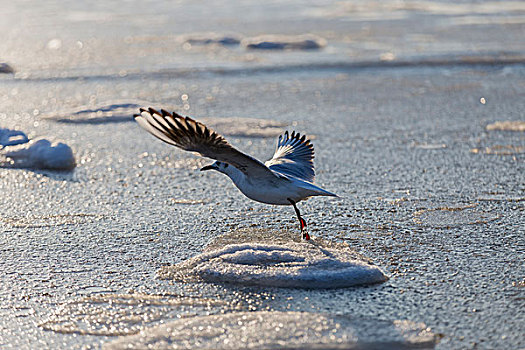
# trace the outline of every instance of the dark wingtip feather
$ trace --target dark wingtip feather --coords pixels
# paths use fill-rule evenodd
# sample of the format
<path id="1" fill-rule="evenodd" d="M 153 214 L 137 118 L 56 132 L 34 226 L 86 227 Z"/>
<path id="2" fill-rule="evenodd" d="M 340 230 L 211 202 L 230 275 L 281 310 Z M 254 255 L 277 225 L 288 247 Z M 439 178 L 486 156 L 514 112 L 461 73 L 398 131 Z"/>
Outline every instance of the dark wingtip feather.
<path id="1" fill-rule="evenodd" d="M 139 109 L 139 113 L 133 115 L 134 120 L 135 119 L 142 116 L 140 115 L 144 112 L 148 112 L 148 109 L 141 107 Z"/>
<path id="2" fill-rule="evenodd" d="M 185 120 L 186 126 L 192 133 L 196 134 L 197 132 L 197 128 L 196 121 L 189 117 L 186 117 Z"/>
<path id="3" fill-rule="evenodd" d="M 158 111 L 151 107 L 149 107 L 147 111 L 149 113 L 153 115 L 160 115 L 160 113 Z"/>
<path id="4" fill-rule="evenodd" d="M 182 116 L 174 112 L 170 113 L 164 109 L 157 110 L 151 107 L 139 109 L 140 114 L 133 115 L 136 118 L 140 117 L 142 113 L 146 113 L 150 115 L 152 119 L 146 118 L 145 122 L 153 128 L 154 132 L 150 132 L 162 140 L 178 147 L 188 150 L 188 147 L 204 138 L 213 146 L 224 146 L 231 147 L 225 139 L 214 131 L 203 124 L 187 116 Z M 168 142 L 165 138 L 172 140 Z M 158 131 L 161 135 L 157 134 Z"/>

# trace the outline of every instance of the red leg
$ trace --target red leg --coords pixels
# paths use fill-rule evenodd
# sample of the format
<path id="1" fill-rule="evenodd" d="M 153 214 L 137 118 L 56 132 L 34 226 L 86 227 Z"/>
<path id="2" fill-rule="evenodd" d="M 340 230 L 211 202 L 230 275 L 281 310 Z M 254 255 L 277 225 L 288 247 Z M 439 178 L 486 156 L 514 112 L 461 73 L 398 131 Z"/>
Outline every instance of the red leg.
<path id="1" fill-rule="evenodd" d="M 310 240 L 310 237 L 307 231 L 307 225 L 305 220 L 301 217 L 299 218 L 301 226 L 301 231 L 303 234 L 303 239 L 308 240 Z"/>
<path id="2" fill-rule="evenodd" d="M 297 207 L 295 202 L 292 200 L 288 198 L 288 201 L 292 204 L 294 208 L 300 223 L 300 228 L 303 235 L 303 239 L 308 240 L 310 240 L 310 237 L 306 229 L 307 229 L 307 225 L 306 222 L 301 216 L 300 212 Z"/>

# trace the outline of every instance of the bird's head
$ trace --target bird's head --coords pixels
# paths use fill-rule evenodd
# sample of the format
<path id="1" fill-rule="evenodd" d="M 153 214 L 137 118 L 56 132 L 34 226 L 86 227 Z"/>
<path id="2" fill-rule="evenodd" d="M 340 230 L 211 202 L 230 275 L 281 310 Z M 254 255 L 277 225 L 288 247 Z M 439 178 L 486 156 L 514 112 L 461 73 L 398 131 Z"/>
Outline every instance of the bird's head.
<path id="1" fill-rule="evenodd" d="M 217 161 L 212 164 L 204 167 L 199 170 L 203 171 L 210 170 L 215 170 L 225 174 L 227 174 L 229 173 L 228 169 L 232 167 L 228 163 Z"/>

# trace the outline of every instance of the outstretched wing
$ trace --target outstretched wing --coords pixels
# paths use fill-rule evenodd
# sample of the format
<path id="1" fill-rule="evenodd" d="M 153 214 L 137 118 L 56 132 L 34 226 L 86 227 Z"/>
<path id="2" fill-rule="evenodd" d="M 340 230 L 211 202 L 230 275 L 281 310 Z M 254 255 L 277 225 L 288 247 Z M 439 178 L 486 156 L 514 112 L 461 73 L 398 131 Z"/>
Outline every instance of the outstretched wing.
<path id="1" fill-rule="evenodd" d="M 174 112 L 170 113 L 164 110 L 158 111 L 152 108 L 141 108 L 140 113 L 133 116 L 140 126 L 158 138 L 165 142 L 187 151 L 195 152 L 203 156 L 227 163 L 235 167 L 250 177 L 276 176 L 271 170 L 262 163 L 254 158 L 239 151 L 229 144 L 223 137 L 201 123 L 196 121 L 189 117 L 184 117 Z"/>
<path id="2" fill-rule="evenodd" d="M 279 137 L 276 151 L 272 158 L 264 164 L 272 170 L 283 174 L 292 176 L 309 182 L 313 182 L 315 177 L 314 166 L 313 162 L 314 156 L 314 149 L 312 145 L 305 135 L 302 136 L 294 131 L 290 135 L 287 130 L 284 134 Z"/>

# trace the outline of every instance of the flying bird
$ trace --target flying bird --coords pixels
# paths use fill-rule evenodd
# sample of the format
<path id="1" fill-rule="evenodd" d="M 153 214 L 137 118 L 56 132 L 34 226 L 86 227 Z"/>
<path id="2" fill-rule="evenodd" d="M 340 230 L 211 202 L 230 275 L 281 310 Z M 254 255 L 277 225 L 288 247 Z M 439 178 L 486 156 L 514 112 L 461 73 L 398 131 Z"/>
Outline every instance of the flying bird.
<path id="1" fill-rule="evenodd" d="M 174 112 L 170 113 L 164 110 L 158 111 L 152 108 L 141 108 L 139 113 L 133 116 L 139 125 L 162 141 L 187 151 L 195 152 L 203 156 L 216 160 L 213 164 L 203 167 L 200 171 L 215 170 L 227 175 L 244 195 L 253 200 L 271 205 L 292 205 L 299 221 L 303 239 L 310 240 L 306 222 L 302 217 L 296 203 L 304 199 L 314 196 L 338 196 L 313 184 L 315 176 L 313 161 L 314 155 L 314 149 L 309 140 L 294 131 L 290 133 L 286 132 L 279 137 L 275 153 L 271 159 L 264 163 L 248 155 L 241 152 L 229 144 L 225 138 L 203 124 L 187 116 L 182 116 Z"/>

